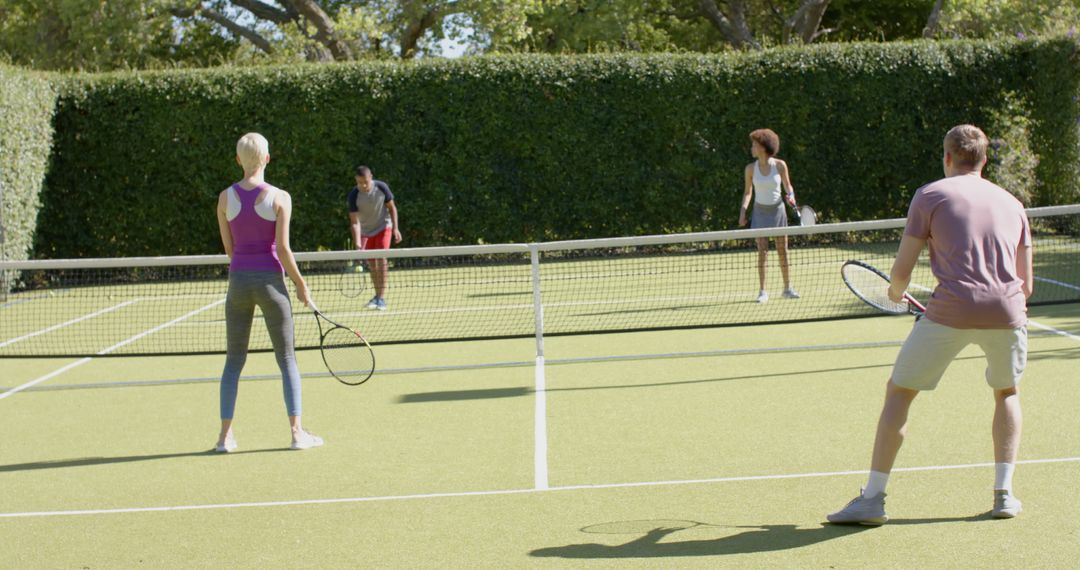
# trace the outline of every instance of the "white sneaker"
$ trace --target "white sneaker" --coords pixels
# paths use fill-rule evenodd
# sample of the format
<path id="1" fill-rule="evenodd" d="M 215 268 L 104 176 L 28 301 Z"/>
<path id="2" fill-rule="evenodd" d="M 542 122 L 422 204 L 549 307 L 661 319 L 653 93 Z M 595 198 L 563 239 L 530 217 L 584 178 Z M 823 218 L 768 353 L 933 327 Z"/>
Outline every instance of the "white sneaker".
<path id="1" fill-rule="evenodd" d="M 214 451 L 218 453 L 230 453 L 236 450 L 238 446 L 231 431 L 227 435 L 223 443 L 219 443 L 215 445 Z"/>
<path id="2" fill-rule="evenodd" d="M 995 518 L 1012 518 L 1018 515 L 1022 510 L 1022 504 L 1020 500 L 1011 495 L 1010 491 L 1006 490 L 994 490 L 994 504 L 991 515 Z"/>
<path id="3" fill-rule="evenodd" d="M 768 300 L 768 295 L 766 291 L 762 289 L 757 297 L 757 303 L 761 303 L 762 304 L 767 302 Z"/>
<path id="4" fill-rule="evenodd" d="M 865 497 L 860 490 L 860 495 L 853 499 L 840 511 L 827 515 L 828 522 L 835 524 L 847 524 L 880 525 L 888 521 L 888 517 L 884 509 L 886 493 L 882 492 L 873 497 Z"/>
<path id="5" fill-rule="evenodd" d="M 291 446 L 291 449 L 296 450 L 302 450 L 314 447 L 322 446 L 324 442 L 322 438 L 313 434 L 302 428 L 300 431 L 294 434 Z"/>
<path id="6" fill-rule="evenodd" d="M 799 299 L 800 295 L 792 288 L 787 288 L 783 290 L 782 297 L 790 299 Z"/>
<path id="7" fill-rule="evenodd" d="M 366 308 L 371 309 L 377 309 L 378 307 L 379 297 L 374 297 L 366 304 Z"/>

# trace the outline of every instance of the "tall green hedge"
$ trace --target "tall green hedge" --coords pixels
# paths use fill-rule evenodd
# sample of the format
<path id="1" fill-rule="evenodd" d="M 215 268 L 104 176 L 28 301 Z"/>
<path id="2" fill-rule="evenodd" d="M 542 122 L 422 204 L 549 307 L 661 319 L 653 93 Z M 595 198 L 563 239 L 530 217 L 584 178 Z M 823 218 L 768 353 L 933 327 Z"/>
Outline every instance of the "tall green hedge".
<path id="1" fill-rule="evenodd" d="M 112 74 L 75 77 L 63 88 L 56 119 L 56 143 L 34 250 L 38 257 L 189 254 L 221 251 L 213 210 L 217 193 L 241 174 L 234 161 L 234 143 L 246 131 L 259 131 L 270 139 L 272 160 L 267 178 L 295 195 L 294 249 L 341 248 L 348 235 L 345 195 L 352 185 L 352 166 L 364 162 L 396 192 L 406 246 L 559 239 L 735 228 L 751 129 L 769 126 L 782 136 L 780 156 L 788 161 L 800 200 L 815 205 L 828 221 L 902 216 L 915 188 L 941 175 L 941 139 L 949 126 L 967 121 L 983 126 L 991 137 L 1022 138 L 1002 147 L 1036 153 L 1033 204 L 1072 202 L 1080 199 L 1076 94 L 1080 89 L 1076 42 L 1064 39 L 1044 42 L 835 44 L 745 54 L 559 57 L 496 57 L 460 60 Z"/>
<path id="2" fill-rule="evenodd" d="M 56 89 L 47 77 L 0 65 L 0 194 L 2 198 L 0 205 L 0 224 L 4 229 L 3 258 L 14 260 L 26 259 L 30 251 L 39 209 L 41 204 L 39 193 L 43 183 L 49 158 L 53 134 L 52 120 L 57 97 Z"/>

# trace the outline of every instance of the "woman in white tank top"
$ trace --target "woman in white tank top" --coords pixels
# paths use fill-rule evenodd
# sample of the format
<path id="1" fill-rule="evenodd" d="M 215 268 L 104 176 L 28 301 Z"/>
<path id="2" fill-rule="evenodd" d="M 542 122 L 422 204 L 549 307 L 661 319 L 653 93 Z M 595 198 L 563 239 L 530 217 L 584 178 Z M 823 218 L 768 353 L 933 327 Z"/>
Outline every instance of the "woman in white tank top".
<path id="1" fill-rule="evenodd" d="M 752 199 L 754 204 L 750 220 L 751 228 L 785 227 L 788 223 L 784 201 L 794 205 L 794 190 L 791 184 L 786 163 L 774 157 L 779 149 L 779 137 L 770 129 L 759 129 L 750 133 L 751 153 L 756 160 L 745 167 L 745 187 L 740 210 L 739 226 L 746 226 L 748 221 L 747 214 Z M 787 236 L 776 236 L 775 240 L 784 287 L 783 298 L 798 299 L 798 295 L 791 286 L 787 253 Z M 757 302 L 764 303 L 768 300 L 766 284 L 766 264 L 769 238 L 758 238 L 756 242 L 758 253 L 758 271 L 760 287 Z"/>

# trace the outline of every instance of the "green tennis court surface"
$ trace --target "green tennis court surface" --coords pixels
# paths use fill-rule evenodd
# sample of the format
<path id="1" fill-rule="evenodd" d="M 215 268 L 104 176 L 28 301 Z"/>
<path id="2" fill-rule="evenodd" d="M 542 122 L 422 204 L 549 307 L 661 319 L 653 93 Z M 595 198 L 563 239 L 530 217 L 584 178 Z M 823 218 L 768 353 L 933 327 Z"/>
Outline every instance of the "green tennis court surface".
<path id="1" fill-rule="evenodd" d="M 325 377 L 316 352 L 301 352 L 305 424 L 328 441 L 323 449 L 287 452 L 288 434 L 277 371 L 269 355 L 252 355 L 241 383 L 235 429 L 241 452 L 229 455 L 206 454 L 217 433 L 217 383 L 223 357 L 205 356 L 89 360 L 1 400 L 7 428 L 0 453 L 0 566 L 14 568 L 255 567 L 658 567 L 1070 567 L 1080 553 L 1075 511 L 1080 502 L 1080 419 L 1073 408 L 1080 399 L 1080 305 L 1033 308 L 1030 363 L 1022 387 L 1025 429 L 1015 487 L 1026 509 L 1016 520 L 991 521 L 991 401 L 977 348 L 962 354 L 936 392 L 920 395 L 889 491 L 890 523 L 877 529 L 823 526 L 824 515 L 842 506 L 864 482 L 884 381 L 911 319 L 902 317 L 788 325 L 546 338 L 545 392 L 537 394 L 532 340 L 380 346 L 378 376 L 361 388 L 347 388 Z M 4 389 L 42 378 L 78 360 L 2 360 Z"/>

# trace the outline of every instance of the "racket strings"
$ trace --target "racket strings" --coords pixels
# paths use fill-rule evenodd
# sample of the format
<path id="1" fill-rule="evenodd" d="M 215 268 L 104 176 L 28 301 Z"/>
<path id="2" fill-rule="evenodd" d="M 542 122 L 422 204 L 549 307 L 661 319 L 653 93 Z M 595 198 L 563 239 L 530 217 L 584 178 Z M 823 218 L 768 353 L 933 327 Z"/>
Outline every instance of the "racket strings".
<path id="1" fill-rule="evenodd" d="M 342 295 L 348 298 L 354 298 L 362 294 L 365 288 L 367 276 L 362 271 L 362 265 L 355 266 L 347 264 L 339 277 L 339 289 Z"/>
<path id="2" fill-rule="evenodd" d="M 843 267 L 843 278 L 851 290 L 857 295 L 870 304 L 890 313 L 908 313 L 908 307 L 906 303 L 897 303 L 888 298 L 889 281 L 881 275 L 860 265 L 848 264 Z"/>
<path id="3" fill-rule="evenodd" d="M 351 330 L 340 327 L 336 327 L 326 332 L 322 340 L 322 356 L 329 371 L 338 379 L 347 383 L 351 381 L 360 382 L 370 377 L 374 369 L 374 357 L 373 353 L 363 339 Z"/>

